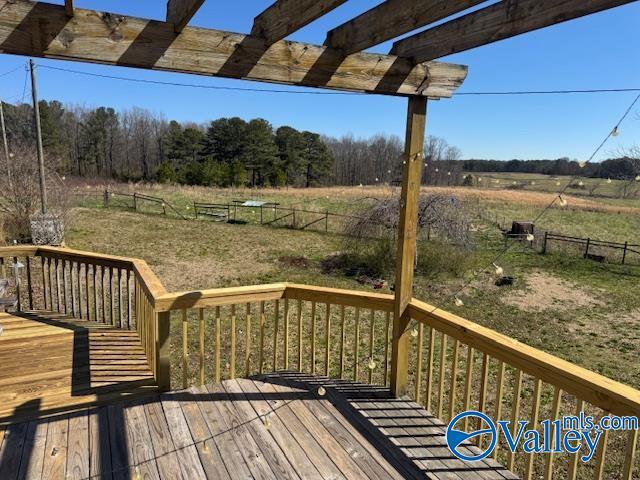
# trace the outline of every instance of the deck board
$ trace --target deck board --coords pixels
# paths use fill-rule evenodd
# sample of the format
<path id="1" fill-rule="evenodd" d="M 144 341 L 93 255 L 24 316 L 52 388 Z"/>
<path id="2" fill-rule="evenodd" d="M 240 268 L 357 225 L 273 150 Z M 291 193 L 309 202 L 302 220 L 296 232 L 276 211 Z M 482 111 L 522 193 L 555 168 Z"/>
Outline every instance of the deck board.
<path id="1" fill-rule="evenodd" d="M 0 428 L 0 478 L 10 480 L 27 478 L 171 479 L 389 479 L 492 479 L 517 478 L 492 460 L 471 464 L 457 460 L 444 446 L 444 424 L 413 402 L 391 398 L 388 389 L 300 374 L 281 372 L 248 379 L 238 379 L 135 399 L 125 398 L 107 406 L 87 408 L 46 418 L 14 423 Z M 325 386 L 326 395 L 318 394 L 318 385 Z"/>
<path id="2" fill-rule="evenodd" d="M 84 321 L 57 314 L 45 312 L 29 312 L 17 314 L 0 313 L 0 326 L 4 329 L 0 339 L 0 363 L 3 367 L 0 373 L 0 425 L 21 419 L 40 418 L 47 415 L 110 402 L 126 395 L 143 395 L 157 390 L 155 383 L 136 332 L 112 327 L 101 323 Z"/>

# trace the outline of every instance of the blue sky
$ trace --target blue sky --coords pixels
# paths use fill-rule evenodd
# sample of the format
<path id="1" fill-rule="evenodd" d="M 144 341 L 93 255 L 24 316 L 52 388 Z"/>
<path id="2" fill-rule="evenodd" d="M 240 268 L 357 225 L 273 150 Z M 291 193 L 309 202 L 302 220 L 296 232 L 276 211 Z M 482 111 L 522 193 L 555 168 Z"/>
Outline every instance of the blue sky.
<path id="1" fill-rule="evenodd" d="M 262 117 L 279 126 L 285 124 L 334 136 L 351 133 L 357 136 L 367 136 L 377 133 L 404 135 L 406 99 L 378 96 L 318 96 L 217 91 L 146 85 L 76 75 L 45 69 L 39 69 L 39 97 L 88 106 L 106 105 L 121 109 L 138 106 L 162 113 L 168 119 L 202 122 L 223 116 Z M 469 75 L 460 92 L 480 91 L 615 88 L 640 88 L 640 1 L 628 5 L 448 57 L 443 60 L 469 65 Z M 554 158 L 565 156 L 581 159 L 587 158 L 616 122 L 637 93 L 609 93 L 542 96 L 461 97 L 429 103 L 428 133 L 443 137 L 461 149 L 465 158 Z M 193 25 L 240 32 L 250 32 L 253 17 L 270 4 L 269 0 L 237 0 L 228 3 L 207 0 L 193 21 Z M 38 59 L 40 64 L 127 77 L 227 86 L 273 87 L 257 83 Z M 291 39 L 322 44 L 327 31 L 378 3 L 370 0 L 351 0 L 333 12 L 292 35 Z M 138 0 L 131 2 L 76 0 L 75 5 L 81 8 L 110 9 L 114 12 L 163 20 L 164 2 L 157 0 Z M 620 135 L 605 146 L 596 160 L 605 158 L 623 146 L 640 145 L 640 105 L 620 128 Z M 14 102 L 23 92 L 24 72 L 20 70 L 0 78 L 0 96 Z M 22 65 L 26 59 L 0 54 L 0 74 Z M 375 46 L 372 51 L 387 52 L 391 43 Z"/>

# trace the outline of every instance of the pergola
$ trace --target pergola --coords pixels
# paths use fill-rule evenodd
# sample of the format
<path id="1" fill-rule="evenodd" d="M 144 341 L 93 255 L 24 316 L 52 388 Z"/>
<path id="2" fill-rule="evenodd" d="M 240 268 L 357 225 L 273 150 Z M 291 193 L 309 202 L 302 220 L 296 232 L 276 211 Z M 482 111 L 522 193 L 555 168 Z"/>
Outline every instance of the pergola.
<path id="1" fill-rule="evenodd" d="M 398 241 L 391 370 L 392 390 L 397 396 L 405 393 L 407 382 L 408 307 L 412 297 L 413 269 L 416 245 L 416 220 L 422 170 L 427 101 L 450 97 L 468 75 L 466 66 L 433 61 L 441 57 L 628 3 L 633 0 L 503 0 L 493 3 L 480 0 L 388 0 L 330 31 L 323 46 L 285 40 L 294 32 L 343 4 L 347 0 L 278 0 L 255 18 L 251 33 L 243 34 L 188 26 L 189 22 L 205 0 L 168 0 L 166 22 L 75 8 L 72 0 L 65 0 L 64 6 L 23 0 L 1 0 L 0 5 L 0 52 L 4 53 L 240 79 L 366 93 L 408 97 L 408 106 Z M 389 54 L 367 53 L 363 50 L 423 27 L 423 31 L 395 42 Z M 429 26 L 476 6 L 481 8 L 434 26 Z"/>

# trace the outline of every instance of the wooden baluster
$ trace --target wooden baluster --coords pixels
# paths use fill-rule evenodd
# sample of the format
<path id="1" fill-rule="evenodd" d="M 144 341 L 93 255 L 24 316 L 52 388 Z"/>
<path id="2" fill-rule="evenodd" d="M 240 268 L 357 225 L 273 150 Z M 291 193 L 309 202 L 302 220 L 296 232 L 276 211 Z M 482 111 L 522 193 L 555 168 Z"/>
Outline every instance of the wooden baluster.
<path id="1" fill-rule="evenodd" d="M 13 257 L 14 270 L 16 278 L 16 285 L 17 305 L 17 309 L 18 311 L 22 311 L 21 286 L 20 284 L 21 282 L 21 278 L 19 270 L 15 265 L 17 265 L 18 261 L 17 257 Z"/>
<path id="2" fill-rule="evenodd" d="M 421 399 L 421 393 L 420 393 L 422 382 L 422 378 L 423 350 L 423 343 L 424 327 L 423 323 L 419 323 L 418 327 L 417 346 L 416 374 L 415 375 L 415 386 L 414 395 L 416 403 L 420 403 Z"/>
<path id="3" fill-rule="evenodd" d="M 93 286 L 94 308 L 94 321 L 97 322 L 99 321 L 98 308 L 98 294 L 96 278 L 97 274 L 97 265 L 93 264 L 92 267 L 92 280 Z M 137 314 L 136 317 L 137 319 Z"/>
<path id="4" fill-rule="evenodd" d="M 221 377 L 221 370 L 220 366 L 221 360 L 221 311 L 220 306 L 216 306 L 215 313 L 215 383 L 220 383 Z"/>
<path id="5" fill-rule="evenodd" d="M 579 461 L 581 455 L 580 450 L 570 457 L 568 468 L 567 477 L 568 480 L 575 480 L 577 477 Z M 576 415 L 578 418 L 584 410 L 584 406 L 585 402 L 582 400 L 576 399 Z"/>
<path id="6" fill-rule="evenodd" d="M 289 300 L 285 298 L 284 303 L 284 363 L 284 369 L 288 371 L 289 365 Z"/>
<path id="7" fill-rule="evenodd" d="M 511 416 L 511 432 L 513 439 L 517 435 L 518 423 L 521 401 L 521 397 L 523 373 L 521 370 L 517 370 L 515 375 L 513 392 Z M 510 450 L 508 452 L 507 468 L 512 471 L 514 470 L 515 462 L 515 453 Z"/>
<path id="8" fill-rule="evenodd" d="M 554 396 L 552 406 L 552 416 L 551 420 L 553 421 L 558 420 L 562 401 L 562 390 L 556 386 L 554 389 Z M 545 463 L 544 480 L 551 480 L 553 476 L 553 471 L 554 455 L 553 451 L 546 454 L 545 457 Z M 551 428 L 551 438 L 555 440 L 555 424 L 552 423 Z M 556 445 L 551 448 L 561 448 L 561 445 Z"/>
<path id="9" fill-rule="evenodd" d="M 498 366 L 498 370 L 496 388 L 495 406 L 494 415 L 494 420 L 496 423 L 500 420 L 502 415 L 502 400 L 504 385 L 505 365 L 503 361 L 499 361 Z M 497 453 L 499 446 L 499 440 L 495 445 L 494 451 L 492 453 L 492 458 L 497 458 Z"/>
<path id="10" fill-rule="evenodd" d="M 325 334 L 326 332 L 325 339 L 325 376 L 329 376 L 330 366 L 330 332 L 331 328 L 330 309 L 330 304 L 327 302 L 325 312 Z"/>
<path id="11" fill-rule="evenodd" d="M 427 411 L 431 411 L 432 402 L 433 384 L 434 351 L 435 341 L 435 331 L 431 326 L 429 329 L 428 349 L 428 353 L 426 375 L 426 383 L 425 400 L 424 404 Z"/>
<path id="12" fill-rule="evenodd" d="M 90 283 L 89 278 L 89 264 L 85 262 L 84 267 L 85 279 L 85 304 L 86 318 L 89 322 L 90 318 L 90 291 L 89 287 Z"/>
<path id="13" fill-rule="evenodd" d="M 278 352 L 279 328 L 279 300 L 275 300 L 274 313 L 274 330 L 273 353 L 273 372 L 277 371 Z"/>
<path id="14" fill-rule="evenodd" d="M 251 303 L 246 303 L 246 322 L 245 345 L 245 376 L 249 378 L 251 371 L 251 361 L 252 339 Z"/>
<path id="15" fill-rule="evenodd" d="M 131 329 L 132 313 L 132 307 L 130 286 L 131 282 L 130 278 L 132 273 L 132 271 L 128 270 L 126 271 L 127 277 L 127 286 L 126 284 L 127 290 L 127 327 Z"/>
<path id="16" fill-rule="evenodd" d="M 384 355 L 384 365 L 383 369 L 384 385 L 387 386 L 388 384 L 389 345 L 390 335 L 391 313 L 387 311 L 386 313 L 385 320 Z"/>
<path id="17" fill-rule="evenodd" d="M 117 282 L 118 304 L 118 325 L 121 329 L 123 326 L 123 296 L 122 281 L 122 277 L 123 277 L 121 268 L 117 268 L 115 272 L 116 274 Z"/>
<path id="18" fill-rule="evenodd" d="M 62 297 L 61 294 L 59 275 L 59 263 L 57 258 L 53 261 L 55 261 L 55 266 L 54 268 L 55 272 L 56 294 L 56 302 L 57 310 L 58 314 L 63 312 L 61 300 Z"/>
<path id="19" fill-rule="evenodd" d="M 447 335 L 442 331 L 441 342 L 440 360 L 439 371 L 439 382 L 438 399 L 438 403 L 437 418 L 442 419 L 444 403 L 444 382 L 446 370 L 447 350 Z"/>
<path id="20" fill-rule="evenodd" d="M 624 463 L 623 470 L 622 480 L 632 480 L 636 455 L 638 436 L 638 430 L 631 430 L 628 434 L 627 443 L 627 447 L 625 453 L 625 459 Z"/>
<path id="21" fill-rule="evenodd" d="M 298 368 L 299 372 L 303 372 L 303 334 L 302 311 L 302 300 L 299 298 L 297 302 L 298 308 L 297 310 L 298 314 L 297 320 L 298 324 Z"/>
<path id="22" fill-rule="evenodd" d="M 360 310 L 357 306 L 355 310 L 355 314 L 354 347 L 354 356 L 353 379 L 355 381 L 357 381 L 359 376 L 359 352 L 360 330 Z"/>
<path id="23" fill-rule="evenodd" d="M 370 313 L 370 320 L 369 343 L 369 362 L 373 362 L 375 365 L 374 352 L 375 330 L 375 310 L 371 308 Z M 375 367 L 371 369 L 371 366 L 368 366 L 368 383 L 371 384 L 373 383 L 373 371 Z"/>
<path id="24" fill-rule="evenodd" d="M 234 379 L 236 375 L 236 358 L 237 354 L 236 352 L 237 348 L 236 341 L 237 343 L 236 320 L 236 305 L 232 303 L 231 307 L 231 323 L 230 327 L 231 333 L 231 347 L 230 351 L 229 372 L 229 378 Z"/>
<path id="25" fill-rule="evenodd" d="M 311 372 L 315 375 L 316 369 L 316 344 L 315 340 L 316 334 L 316 303 L 312 301 L 311 306 L 311 330 L 310 334 L 311 336 L 310 340 L 311 348 Z"/>
<path id="26" fill-rule="evenodd" d="M 465 379 L 465 384 L 463 404 L 462 411 L 468 411 L 470 408 L 472 389 L 473 376 L 474 364 L 474 348 L 468 345 L 467 352 L 466 368 Z M 468 432 L 468 417 L 463 418 L 463 430 Z"/>
<path id="27" fill-rule="evenodd" d="M 339 378 L 341 379 L 343 378 L 345 362 L 345 305 L 341 305 L 340 318 L 340 357 Z"/>
<path id="28" fill-rule="evenodd" d="M 107 274 L 109 289 L 109 317 L 111 325 L 115 327 L 114 310 L 114 302 L 115 302 L 113 286 L 113 268 L 109 266 L 107 270 Z"/>
<path id="29" fill-rule="evenodd" d="M 83 278 L 82 271 L 83 264 L 78 261 L 77 268 L 78 292 L 78 300 L 79 318 L 83 319 L 84 317 L 83 312 L 84 314 L 83 303 L 83 298 L 86 298 L 86 295 L 83 296 L 82 287 L 82 283 Z"/>
<path id="30" fill-rule="evenodd" d="M 187 389 L 188 385 L 188 325 L 187 310 L 183 308 L 182 313 L 182 377 L 183 381 L 182 383 L 183 389 Z"/>
<path id="31" fill-rule="evenodd" d="M 106 323 L 107 315 L 107 305 L 106 301 L 107 291 L 105 287 L 105 268 L 103 265 L 100 270 L 101 288 L 101 297 L 102 315 L 102 319 L 103 323 Z"/>
<path id="32" fill-rule="evenodd" d="M 478 410 L 483 413 L 485 413 L 487 397 L 488 379 L 490 360 L 489 356 L 484 352 L 481 370 L 481 382 L 480 389 L 479 406 Z M 482 440 L 480 435 L 475 442 L 481 447 Z"/>
<path id="33" fill-rule="evenodd" d="M 259 373 L 262 374 L 264 370 L 264 350 L 265 334 L 264 336 L 265 330 L 265 306 L 264 301 L 260 301 L 260 338 L 259 361 Z"/>
<path id="34" fill-rule="evenodd" d="M 457 385 L 458 367 L 459 341 L 455 339 L 453 348 L 452 357 L 452 365 L 450 387 L 449 412 L 449 420 L 453 419 L 456 403 L 456 393 Z"/>
<path id="35" fill-rule="evenodd" d="M 595 458 L 594 475 L 594 480 L 602 480 L 604 472 L 605 461 L 607 452 L 607 445 L 609 430 L 603 430 L 599 443 L 597 447 Z"/>
<path id="36" fill-rule="evenodd" d="M 44 310 L 48 310 L 48 297 L 47 299 L 48 291 L 46 277 L 47 276 L 46 265 L 46 261 L 45 257 L 40 257 L 41 264 L 42 280 L 43 303 Z"/>
<path id="37" fill-rule="evenodd" d="M 76 318 L 76 311 L 75 302 L 76 294 L 75 289 L 74 270 L 74 266 L 75 262 L 71 261 L 69 263 L 70 286 L 70 291 L 71 307 L 72 317 Z"/>
<path id="38" fill-rule="evenodd" d="M 33 289 L 32 280 L 33 282 L 31 271 L 31 257 L 26 257 L 27 280 L 28 300 L 29 310 L 33 310 Z"/>
<path id="39" fill-rule="evenodd" d="M 63 259 L 62 262 L 62 269 L 63 291 L 63 309 L 65 316 L 68 312 L 68 302 L 67 279 L 67 261 Z"/>
<path id="40" fill-rule="evenodd" d="M 542 380 L 536 378 L 535 383 L 534 393 L 531 416 L 531 420 L 529 424 L 531 428 L 536 429 L 538 428 L 540 403 L 541 399 Z M 535 455 L 533 452 L 528 454 L 526 462 L 526 466 L 524 480 L 532 480 L 533 475 Z"/>
<path id="41" fill-rule="evenodd" d="M 205 332 L 204 309 L 200 307 L 199 312 L 199 339 L 200 343 L 199 356 L 199 375 L 200 385 L 205 385 L 205 370 L 204 366 L 205 354 Z"/>

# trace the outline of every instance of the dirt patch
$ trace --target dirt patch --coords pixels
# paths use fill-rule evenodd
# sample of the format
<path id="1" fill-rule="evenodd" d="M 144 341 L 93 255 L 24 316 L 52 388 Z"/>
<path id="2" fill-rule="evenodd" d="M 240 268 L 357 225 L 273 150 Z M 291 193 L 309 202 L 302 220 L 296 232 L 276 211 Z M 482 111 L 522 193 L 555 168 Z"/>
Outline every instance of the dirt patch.
<path id="1" fill-rule="evenodd" d="M 282 256 L 278 258 L 279 262 L 289 267 L 300 268 L 305 269 L 310 267 L 311 263 L 308 259 L 303 256 Z"/>
<path id="2" fill-rule="evenodd" d="M 510 296 L 503 298 L 503 302 L 509 305 L 515 306 L 525 311 L 536 310 L 540 311 L 549 310 L 558 310 L 563 311 L 581 307 L 604 305 L 597 292 L 582 288 L 572 283 L 553 275 L 541 272 L 534 272 L 527 277 L 525 289 L 515 292 Z"/>

